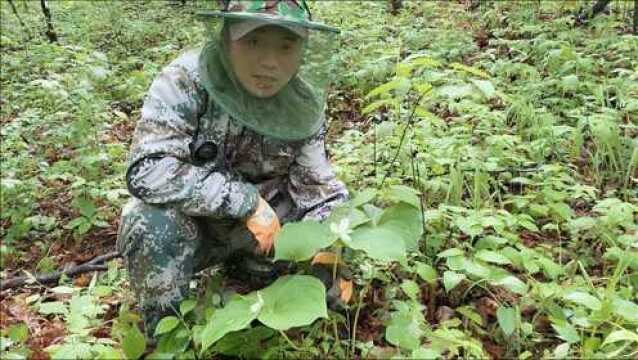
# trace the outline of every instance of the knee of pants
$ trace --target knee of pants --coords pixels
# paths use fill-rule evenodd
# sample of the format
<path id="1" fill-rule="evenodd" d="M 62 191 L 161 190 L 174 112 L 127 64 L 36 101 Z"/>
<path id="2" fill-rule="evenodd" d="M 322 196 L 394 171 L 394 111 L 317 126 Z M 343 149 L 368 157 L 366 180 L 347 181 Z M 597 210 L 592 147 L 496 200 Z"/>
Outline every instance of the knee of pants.
<path id="1" fill-rule="evenodd" d="M 142 306 L 158 306 L 163 308 L 178 300 L 184 295 L 193 272 L 193 258 L 201 240 L 200 230 L 194 219 L 181 213 L 177 209 L 168 207 L 158 207 L 145 204 L 135 199 L 129 202 L 123 209 L 118 237 L 118 249 L 126 261 L 131 284 L 136 293 Z"/>
<path id="2" fill-rule="evenodd" d="M 180 247 L 197 247 L 201 238 L 201 230 L 194 219 L 183 214 L 175 208 L 149 205 L 137 199 L 132 199 L 123 207 L 118 233 L 117 246 L 118 250 L 125 258 L 142 247 L 148 247 L 157 252 L 165 252 L 169 255 L 181 255 L 176 252 Z"/>

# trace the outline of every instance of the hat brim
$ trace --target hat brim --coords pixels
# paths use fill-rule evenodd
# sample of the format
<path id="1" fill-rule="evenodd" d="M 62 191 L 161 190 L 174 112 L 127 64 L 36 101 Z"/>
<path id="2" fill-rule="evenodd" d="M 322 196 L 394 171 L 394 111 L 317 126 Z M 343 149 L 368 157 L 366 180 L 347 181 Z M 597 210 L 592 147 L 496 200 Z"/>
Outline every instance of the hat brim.
<path id="1" fill-rule="evenodd" d="M 258 14 L 246 12 L 233 12 L 211 11 L 200 11 L 195 15 L 201 20 L 208 20 L 211 18 L 225 18 L 237 20 L 252 20 L 271 21 L 274 25 L 279 24 L 283 24 L 291 26 L 300 26 L 312 30 L 324 31 L 336 33 L 340 33 L 340 29 L 320 23 L 309 21 L 295 21 L 286 19 L 276 16 L 269 16 L 266 14 Z"/>

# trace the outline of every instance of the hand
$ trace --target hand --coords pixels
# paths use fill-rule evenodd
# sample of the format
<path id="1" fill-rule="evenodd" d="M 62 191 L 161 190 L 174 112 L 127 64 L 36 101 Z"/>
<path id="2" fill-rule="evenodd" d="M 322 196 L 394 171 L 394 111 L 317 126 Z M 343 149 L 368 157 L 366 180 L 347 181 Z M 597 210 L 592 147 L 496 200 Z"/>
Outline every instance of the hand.
<path id="1" fill-rule="evenodd" d="M 265 255 L 271 251 L 275 236 L 280 231 L 281 227 L 279 220 L 275 212 L 265 200 L 260 197 L 256 211 L 247 219 L 246 224 L 247 228 L 251 232 L 258 243 L 258 252 Z"/>

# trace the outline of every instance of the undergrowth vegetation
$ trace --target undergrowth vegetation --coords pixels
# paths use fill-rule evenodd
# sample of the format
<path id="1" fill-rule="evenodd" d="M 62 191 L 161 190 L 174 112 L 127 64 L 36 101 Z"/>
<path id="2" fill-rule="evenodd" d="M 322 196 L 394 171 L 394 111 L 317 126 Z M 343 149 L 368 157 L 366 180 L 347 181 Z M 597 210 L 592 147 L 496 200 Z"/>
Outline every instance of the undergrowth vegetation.
<path id="1" fill-rule="evenodd" d="M 638 37 L 630 35 L 622 11 L 594 18 L 587 26 L 574 27 L 573 13 L 587 2 L 486 2 L 473 12 L 458 2 L 406 1 L 398 15 L 390 15 L 384 2 L 312 2 L 313 15 L 342 30 L 332 58 L 339 71 L 328 99 L 329 137 L 328 150 L 337 173 L 352 192 L 352 199 L 323 223 L 304 222 L 286 225 L 275 246 L 275 259 L 297 262 L 299 271 L 282 277 L 267 288 L 235 294 L 213 270 L 193 282 L 193 297 L 183 302 L 174 316 L 163 318 L 155 332 L 160 342 L 148 358 L 279 357 L 548 358 L 636 358 L 638 344 Z M 145 93 L 158 71 L 181 52 L 205 41 L 204 28 L 192 18 L 207 2 L 96 2 L 56 2 L 51 5 L 60 43 L 49 43 L 43 35 L 42 15 L 35 4 L 15 1 L 26 28 L 21 27 L 7 2 L 1 2 L 1 191 L 2 280 L 25 273 L 48 272 L 74 262 L 82 262 L 113 247 L 120 208 L 129 196 L 124 181 L 126 154 Z M 51 289 L 34 283 L 22 289 L 2 291 L 2 328 L 0 350 L 4 358 L 140 358 L 147 347 L 121 262 L 115 260 L 104 273 L 63 280 Z M 327 249 L 353 272 L 355 300 L 337 312 L 327 308 L 324 284 L 305 273 L 314 254 Z"/>

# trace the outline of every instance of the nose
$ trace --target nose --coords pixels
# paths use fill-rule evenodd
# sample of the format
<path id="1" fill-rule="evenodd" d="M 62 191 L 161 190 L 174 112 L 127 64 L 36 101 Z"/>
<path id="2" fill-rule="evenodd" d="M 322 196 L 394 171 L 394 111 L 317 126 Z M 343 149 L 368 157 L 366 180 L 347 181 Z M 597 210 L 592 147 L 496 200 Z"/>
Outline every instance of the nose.
<path id="1" fill-rule="evenodd" d="M 265 70 L 269 71 L 273 71 L 277 69 L 279 64 L 276 51 L 275 49 L 268 49 L 264 50 L 260 57 L 259 65 Z"/>

